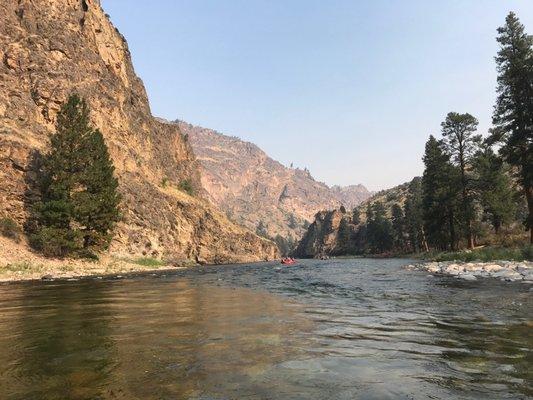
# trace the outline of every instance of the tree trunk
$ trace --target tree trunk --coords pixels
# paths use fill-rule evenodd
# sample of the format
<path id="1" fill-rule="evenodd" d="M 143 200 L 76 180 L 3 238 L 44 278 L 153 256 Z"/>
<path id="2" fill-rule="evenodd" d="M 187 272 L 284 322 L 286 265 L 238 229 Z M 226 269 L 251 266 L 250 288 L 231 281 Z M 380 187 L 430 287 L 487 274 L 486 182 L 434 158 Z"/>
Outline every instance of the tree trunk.
<path id="1" fill-rule="evenodd" d="M 453 212 L 450 212 L 449 215 L 449 224 L 450 236 L 450 240 L 451 250 L 454 251 L 455 249 L 456 238 L 455 233 L 455 228 L 453 218 Z"/>
<path id="2" fill-rule="evenodd" d="M 530 244 L 533 244 L 533 187 L 527 187 L 526 186 L 525 191 L 528 207 L 528 226 L 530 233 Z"/>
<path id="3" fill-rule="evenodd" d="M 421 229 L 422 237 L 422 245 L 423 247 L 425 252 L 428 252 L 429 250 L 429 249 L 426 237 L 424 228 Z"/>
<path id="4" fill-rule="evenodd" d="M 466 174 L 465 169 L 466 169 L 465 164 L 461 155 L 461 166 L 460 164 L 461 172 L 462 198 L 462 202 L 463 208 L 465 215 L 463 216 L 467 219 L 466 223 L 467 229 L 467 240 L 468 248 L 472 249 L 475 247 L 473 234 L 472 229 L 472 222 L 470 216 L 469 204 L 469 200 L 467 190 Z"/>

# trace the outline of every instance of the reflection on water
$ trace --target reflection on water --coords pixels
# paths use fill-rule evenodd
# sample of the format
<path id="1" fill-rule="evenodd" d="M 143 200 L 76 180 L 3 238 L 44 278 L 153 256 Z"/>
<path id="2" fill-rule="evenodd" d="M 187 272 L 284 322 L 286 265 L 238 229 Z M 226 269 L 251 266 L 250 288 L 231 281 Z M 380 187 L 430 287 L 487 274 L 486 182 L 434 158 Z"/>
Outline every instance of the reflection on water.
<path id="1" fill-rule="evenodd" d="M 482 399 L 527 398 L 532 395 L 532 297 L 526 285 L 495 282 L 460 282 L 450 278 L 432 278 L 423 273 L 403 270 L 400 260 L 343 260 L 339 261 L 307 261 L 296 267 L 280 269 L 268 264 L 207 268 L 164 276 L 148 276 L 117 280 L 13 284 L 0 286 L 0 399 L 368 399 Z"/>

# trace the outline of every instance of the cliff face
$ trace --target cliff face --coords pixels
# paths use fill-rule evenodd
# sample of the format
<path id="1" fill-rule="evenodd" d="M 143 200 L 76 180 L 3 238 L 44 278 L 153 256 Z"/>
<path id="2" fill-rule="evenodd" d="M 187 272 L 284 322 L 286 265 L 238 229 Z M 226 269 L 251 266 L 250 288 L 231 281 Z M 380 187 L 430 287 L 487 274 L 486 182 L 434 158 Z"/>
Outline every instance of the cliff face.
<path id="1" fill-rule="evenodd" d="M 300 238 L 305 231 L 305 227 L 319 210 L 336 208 L 342 205 L 351 209 L 372 194 L 362 185 L 355 185 L 347 187 L 329 187 L 323 183 L 315 181 L 308 171 L 286 167 L 271 158 L 255 145 L 237 138 L 224 135 L 212 130 L 194 126 L 184 122 L 176 121 L 182 131 L 187 136 L 202 167 L 202 185 L 208 193 L 210 200 L 237 222 L 251 229 L 256 229 L 260 224 L 264 226 L 267 234 L 271 236 L 280 235 L 286 237 Z"/>
<path id="2" fill-rule="evenodd" d="M 32 176 L 30 162 L 33 155 L 46 149 L 60 105 L 72 91 L 78 92 L 90 103 L 92 124 L 102 131 L 114 162 L 122 193 L 124 221 L 120 224 L 111 250 L 118 253 L 161 255 L 189 258 L 197 257 L 209 262 L 249 261 L 277 257 L 277 250 L 273 244 L 233 224 L 206 201 L 186 194 L 177 189 L 185 179 L 199 192 L 201 185 L 198 165 L 191 149 L 176 125 L 162 123 L 152 117 L 144 87 L 133 69 L 126 41 L 111 23 L 97 0 L 0 0 L 0 183 L 0 215 L 10 216 L 22 225 L 27 215 L 25 205 Z"/>
<path id="3" fill-rule="evenodd" d="M 313 223 L 310 225 L 295 249 L 294 254 L 299 257 L 306 258 L 325 256 L 352 255 L 360 253 L 364 245 L 364 240 L 366 216 L 367 207 L 379 201 L 383 204 L 389 215 L 393 205 L 396 204 L 403 206 L 407 197 L 410 182 L 376 193 L 356 207 L 359 212 L 360 223 L 355 224 L 353 220 L 353 212 L 350 210 L 345 213 L 340 210 L 336 209 L 318 212 L 315 216 Z"/>
<path id="4" fill-rule="evenodd" d="M 310 258 L 327 255 L 335 255 L 340 252 L 338 248 L 339 246 L 339 229 L 342 219 L 349 220 L 349 217 L 339 210 L 334 210 L 330 211 L 321 211 L 316 214 L 313 222 L 309 227 L 296 249 L 295 254 L 299 257 L 306 258 Z"/>

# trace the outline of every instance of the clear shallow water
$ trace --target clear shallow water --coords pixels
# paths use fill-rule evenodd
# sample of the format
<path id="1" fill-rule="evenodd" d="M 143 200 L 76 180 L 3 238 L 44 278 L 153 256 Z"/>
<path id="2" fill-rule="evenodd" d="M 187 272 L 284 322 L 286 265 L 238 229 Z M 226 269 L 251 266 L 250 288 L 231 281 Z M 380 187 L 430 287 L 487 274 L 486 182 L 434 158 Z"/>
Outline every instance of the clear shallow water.
<path id="1" fill-rule="evenodd" d="M 466 282 L 444 277 L 429 277 L 425 272 L 403 270 L 404 260 L 360 260 L 303 261 L 295 267 L 279 268 L 277 264 L 213 267 L 164 275 L 67 282 L 46 282 L 0 285 L 0 399 L 397 399 L 524 399 L 533 397 L 533 295 L 525 284 L 494 281 Z"/>

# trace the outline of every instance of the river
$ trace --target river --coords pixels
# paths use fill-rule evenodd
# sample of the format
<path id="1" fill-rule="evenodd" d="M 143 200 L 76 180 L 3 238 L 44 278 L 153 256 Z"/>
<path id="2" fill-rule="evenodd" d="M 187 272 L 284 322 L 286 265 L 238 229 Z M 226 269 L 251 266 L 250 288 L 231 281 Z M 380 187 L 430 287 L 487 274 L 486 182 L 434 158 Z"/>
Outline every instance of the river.
<path id="1" fill-rule="evenodd" d="M 292 267 L 281 267 L 273 263 L 212 267 L 166 273 L 73 281 L 31 282 L 0 285 L 0 399 L 196 399 L 200 400 L 245 399 L 524 399 L 533 397 L 533 295 L 527 285 L 489 280 L 467 282 L 448 277 L 433 277 L 424 272 L 403 269 L 408 260 L 343 259 L 325 261 L 305 260 Z"/>

